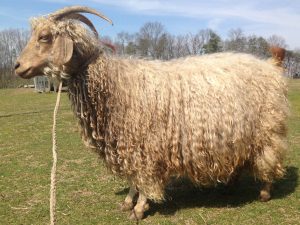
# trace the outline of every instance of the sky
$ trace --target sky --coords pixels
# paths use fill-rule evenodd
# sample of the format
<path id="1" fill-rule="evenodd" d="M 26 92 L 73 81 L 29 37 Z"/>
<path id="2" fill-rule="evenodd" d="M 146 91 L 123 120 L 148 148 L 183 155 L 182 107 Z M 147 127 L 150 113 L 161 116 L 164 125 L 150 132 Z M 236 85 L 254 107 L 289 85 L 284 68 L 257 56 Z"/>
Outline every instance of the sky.
<path id="1" fill-rule="evenodd" d="M 195 33 L 202 29 L 210 28 L 217 32 L 222 38 L 226 38 L 230 29 L 241 28 L 246 35 L 253 34 L 267 38 L 274 34 L 282 37 L 285 39 L 289 49 L 300 49 L 300 0 L 193 0 L 80 0 L 0 0 L 0 30 L 10 28 L 20 28 L 29 29 L 29 19 L 32 17 L 45 15 L 65 6 L 80 5 L 91 7 L 96 9 L 114 21 L 114 27 L 94 16 L 87 15 L 94 23 L 101 35 L 115 37 L 117 33 L 124 31 L 131 33 L 138 32 L 141 27 L 147 22 L 161 22 L 170 34 L 178 34 Z"/>

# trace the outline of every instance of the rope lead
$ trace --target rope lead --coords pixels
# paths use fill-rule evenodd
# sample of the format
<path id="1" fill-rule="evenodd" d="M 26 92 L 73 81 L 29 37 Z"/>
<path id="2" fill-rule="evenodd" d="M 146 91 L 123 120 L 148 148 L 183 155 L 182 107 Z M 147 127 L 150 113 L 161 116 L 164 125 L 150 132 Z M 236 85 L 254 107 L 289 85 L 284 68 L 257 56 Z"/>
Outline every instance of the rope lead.
<path id="1" fill-rule="evenodd" d="M 52 148 L 53 158 L 53 163 L 51 173 L 51 177 L 50 196 L 50 223 L 51 225 L 55 225 L 56 221 L 56 217 L 55 213 L 56 207 L 56 174 L 57 156 L 57 152 L 56 133 L 56 124 L 57 114 L 60 102 L 61 93 L 62 85 L 62 81 L 60 81 L 59 88 L 57 96 L 56 104 L 54 109 L 53 118 L 52 138 L 52 144 L 53 144 Z"/>

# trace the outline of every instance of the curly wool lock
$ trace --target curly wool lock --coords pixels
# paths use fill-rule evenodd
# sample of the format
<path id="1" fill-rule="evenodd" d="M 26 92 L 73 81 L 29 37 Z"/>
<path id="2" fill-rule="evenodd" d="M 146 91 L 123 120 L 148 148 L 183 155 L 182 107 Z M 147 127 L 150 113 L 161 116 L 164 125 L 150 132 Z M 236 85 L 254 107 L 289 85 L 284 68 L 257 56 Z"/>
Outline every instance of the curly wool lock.
<path id="1" fill-rule="evenodd" d="M 242 168 L 247 167 L 257 179 L 269 183 L 283 176 L 284 172 L 282 163 L 287 148 L 286 141 L 286 121 L 288 112 L 287 93 L 285 81 L 281 75 L 282 69 L 267 62 L 245 54 L 223 53 L 172 60 L 167 62 L 120 58 L 106 55 L 99 45 L 99 41 L 78 22 L 67 19 L 49 23 L 52 31 L 57 31 L 61 36 L 68 35 L 72 40 L 76 54 L 70 62 L 60 67 L 50 66 L 45 69 L 45 73 L 51 73 L 68 79 L 70 97 L 74 111 L 82 128 L 82 136 L 85 143 L 97 150 L 113 173 L 126 178 L 132 187 L 148 198 L 157 201 L 164 199 L 164 189 L 172 177 L 187 177 L 197 185 L 210 186 L 219 183 L 228 183 Z M 34 22 L 34 27 L 43 26 L 48 22 L 41 19 Z M 136 208 L 142 212 L 146 201 L 142 200 L 142 209 Z"/>

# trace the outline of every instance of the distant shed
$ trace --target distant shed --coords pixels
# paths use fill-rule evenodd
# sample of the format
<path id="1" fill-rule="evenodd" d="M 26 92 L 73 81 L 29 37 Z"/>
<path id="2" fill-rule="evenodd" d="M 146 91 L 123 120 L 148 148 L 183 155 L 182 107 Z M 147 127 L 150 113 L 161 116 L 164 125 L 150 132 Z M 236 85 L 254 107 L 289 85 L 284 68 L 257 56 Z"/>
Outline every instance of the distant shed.
<path id="1" fill-rule="evenodd" d="M 40 93 L 53 91 L 56 92 L 58 91 L 59 82 L 55 79 L 50 77 L 44 76 L 36 76 L 38 77 L 34 77 L 34 85 L 31 86 L 35 88 L 35 92 L 36 92 Z M 65 81 L 63 81 L 63 86 L 62 91 L 67 91 L 68 87 L 67 86 L 67 82 Z"/>
<path id="2" fill-rule="evenodd" d="M 50 83 L 48 77 L 44 76 L 38 76 L 34 78 L 34 81 L 35 91 L 40 93 L 43 92 L 49 92 L 50 90 Z"/>

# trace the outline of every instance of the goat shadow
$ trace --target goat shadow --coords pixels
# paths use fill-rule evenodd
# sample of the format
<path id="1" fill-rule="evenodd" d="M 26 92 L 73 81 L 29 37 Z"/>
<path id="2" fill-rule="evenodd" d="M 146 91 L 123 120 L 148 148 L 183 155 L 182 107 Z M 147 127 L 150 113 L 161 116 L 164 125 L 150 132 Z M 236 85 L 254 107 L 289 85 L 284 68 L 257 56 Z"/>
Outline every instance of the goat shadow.
<path id="1" fill-rule="evenodd" d="M 150 209 L 147 211 L 145 216 L 152 216 L 157 212 L 163 215 L 174 215 L 178 210 L 186 208 L 193 208 L 204 207 L 208 208 L 235 207 L 239 207 L 254 201 L 258 201 L 259 192 L 261 187 L 261 183 L 254 180 L 251 176 L 244 174 L 239 180 L 235 186 L 231 187 L 227 187 L 224 185 L 219 185 L 214 188 L 202 188 L 193 186 L 188 180 L 182 179 L 172 182 L 172 186 L 168 186 L 166 189 L 166 201 L 159 203 L 150 202 Z M 272 193 L 272 199 L 280 199 L 294 192 L 297 186 L 298 180 L 298 167 L 286 167 L 286 174 L 284 178 L 274 183 Z M 128 192 L 128 188 L 124 189 L 114 194 L 118 195 L 126 195 Z"/>

